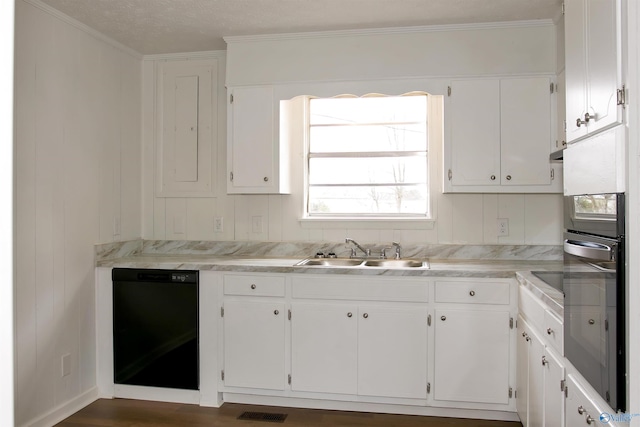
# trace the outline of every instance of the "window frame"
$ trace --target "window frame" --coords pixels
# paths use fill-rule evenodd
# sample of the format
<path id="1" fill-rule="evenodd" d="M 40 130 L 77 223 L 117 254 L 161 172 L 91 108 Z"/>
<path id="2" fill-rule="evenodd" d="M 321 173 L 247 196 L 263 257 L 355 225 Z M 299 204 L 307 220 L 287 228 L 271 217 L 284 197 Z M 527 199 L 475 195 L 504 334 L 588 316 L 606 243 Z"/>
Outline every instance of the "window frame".
<path id="1" fill-rule="evenodd" d="M 303 155 L 304 159 L 303 178 L 304 178 L 303 211 L 301 222 L 311 224 L 322 223 L 333 226 L 338 222 L 348 222 L 350 228 L 363 228 L 375 226 L 375 222 L 384 227 L 391 221 L 395 221 L 394 228 L 404 228 L 433 229 L 435 218 L 433 210 L 433 198 L 435 193 L 431 187 L 432 183 L 434 163 L 430 128 L 431 112 L 430 93 L 416 91 L 398 95 L 384 95 L 373 93 L 360 96 L 352 95 L 343 95 L 324 97 L 306 96 L 305 102 L 304 145 Z M 424 189 L 427 195 L 425 214 L 403 213 L 310 213 L 309 208 L 310 198 L 309 191 L 311 186 L 310 181 L 310 162 L 312 158 L 351 158 L 398 157 L 424 157 L 425 167 L 426 167 Z M 408 150 L 403 152 L 391 151 L 310 153 L 311 143 L 311 109 L 310 105 L 312 99 L 321 98 L 351 98 L 417 96 L 425 96 L 427 107 L 425 122 L 426 147 L 424 151 Z M 364 184 L 336 184 L 333 186 L 346 187 L 354 187 L 361 186 Z M 390 187 L 394 184 L 381 184 L 373 186 Z M 388 124 L 407 124 L 408 122 L 396 122 Z M 374 124 L 383 125 L 382 121 Z M 367 156 L 360 156 L 363 152 Z M 408 186 L 417 184 L 403 184 Z M 354 227 L 355 223 L 360 225 Z"/>

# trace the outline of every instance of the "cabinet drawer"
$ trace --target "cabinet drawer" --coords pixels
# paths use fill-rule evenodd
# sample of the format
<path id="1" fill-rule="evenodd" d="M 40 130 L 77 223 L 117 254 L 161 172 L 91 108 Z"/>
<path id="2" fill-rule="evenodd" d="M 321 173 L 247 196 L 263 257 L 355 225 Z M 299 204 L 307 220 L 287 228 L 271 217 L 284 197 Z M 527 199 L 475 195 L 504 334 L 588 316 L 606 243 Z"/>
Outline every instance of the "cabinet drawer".
<path id="1" fill-rule="evenodd" d="M 561 354 L 559 355 L 564 355 L 563 350 L 563 321 L 549 310 L 545 310 L 544 316 L 543 331 L 548 343 L 556 350 Z"/>
<path id="2" fill-rule="evenodd" d="M 271 296 L 284 297 L 285 293 L 285 278 L 277 276 L 242 275 L 224 275 L 224 295 L 242 295 L 265 296 Z"/>
<path id="3" fill-rule="evenodd" d="M 322 277 L 294 277 L 292 281 L 292 298 L 319 299 L 329 299 L 375 301 L 396 302 L 428 302 L 428 295 L 429 283 L 423 279 L 407 278 L 396 279 L 382 278 L 360 278 L 329 275 Z"/>
<path id="4" fill-rule="evenodd" d="M 470 282 L 443 281 L 435 283 L 435 301 L 442 303 L 501 304 L 508 305 L 510 298 L 510 284 L 507 282 Z"/>
<path id="5" fill-rule="evenodd" d="M 537 297 L 535 297 L 531 291 L 522 286 L 519 286 L 519 292 L 518 296 L 519 298 L 518 305 L 520 314 L 533 326 L 539 331 L 544 326 L 544 315 L 545 309 Z"/>

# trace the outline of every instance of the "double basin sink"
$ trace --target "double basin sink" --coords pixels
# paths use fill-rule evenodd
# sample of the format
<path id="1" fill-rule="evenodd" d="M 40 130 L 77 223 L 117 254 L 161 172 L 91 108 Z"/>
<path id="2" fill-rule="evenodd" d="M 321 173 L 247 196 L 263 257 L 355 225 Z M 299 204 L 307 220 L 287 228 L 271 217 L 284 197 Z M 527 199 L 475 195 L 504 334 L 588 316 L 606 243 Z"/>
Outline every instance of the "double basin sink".
<path id="1" fill-rule="evenodd" d="M 417 268 L 426 269 L 430 268 L 427 260 L 413 259 L 363 259 L 341 258 L 307 258 L 295 264 L 295 266 L 314 267 L 344 267 L 367 268 L 371 268 L 375 267 L 389 269 L 404 269 L 408 268 L 413 269 Z"/>

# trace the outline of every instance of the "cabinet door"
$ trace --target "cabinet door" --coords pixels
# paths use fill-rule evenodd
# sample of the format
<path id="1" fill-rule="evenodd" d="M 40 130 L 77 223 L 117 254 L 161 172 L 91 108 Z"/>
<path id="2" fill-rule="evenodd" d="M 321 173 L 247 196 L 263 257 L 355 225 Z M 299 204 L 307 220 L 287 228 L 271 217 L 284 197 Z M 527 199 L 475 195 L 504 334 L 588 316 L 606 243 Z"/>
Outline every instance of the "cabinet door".
<path id="1" fill-rule="evenodd" d="M 551 133 L 551 124 L 552 120 L 551 109 L 550 79 L 545 77 L 533 78 L 503 79 L 500 83 L 500 126 L 501 132 L 500 141 L 501 153 L 500 184 L 505 186 L 520 185 L 549 185 L 551 181 L 549 154 L 552 146 Z"/>
<path id="2" fill-rule="evenodd" d="M 565 375 L 564 370 L 564 366 L 561 361 L 561 358 L 548 349 L 545 352 L 545 362 L 543 367 L 544 373 L 544 427 L 564 427 L 564 392 L 561 387 L 561 383 Z"/>
<path id="3" fill-rule="evenodd" d="M 528 392 L 529 404 L 529 426 L 543 426 L 544 414 L 544 379 L 543 358 L 545 349 L 542 341 L 531 329 L 529 332 L 530 339 L 529 356 L 529 388 Z"/>
<path id="4" fill-rule="evenodd" d="M 589 0 L 586 5 L 586 39 L 587 53 L 586 57 L 588 113 L 595 117 L 589 122 L 587 127 L 589 134 L 613 124 L 622 122 L 622 111 L 617 104 L 617 89 L 621 87 L 621 61 L 620 30 L 617 22 L 620 11 L 620 0 Z"/>
<path id="5" fill-rule="evenodd" d="M 509 324 L 509 311 L 483 311 L 438 309 L 435 318 L 435 360 L 434 399 L 439 400 L 502 404 L 509 404 L 510 329 Z"/>
<path id="6" fill-rule="evenodd" d="M 292 334 L 291 342 L 292 360 L 292 382 L 291 389 L 295 391 L 318 392 L 349 394 L 357 394 L 357 306 L 347 304 L 327 304 L 293 303 L 292 308 L 292 318 L 291 322 Z"/>
<path id="7" fill-rule="evenodd" d="M 528 389 L 529 379 L 529 359 L 530 343 L 531 339 L 529 335 L 530 330 L 529 327 L 523 319 L 519 317 L 517 322 L 518 326 L 518 331 L 516 347 L 517 356 L 516 365 L 516 382 L 517 386 L 516 391 L 516 406 L 517 412 L 524 427 L 530 426 L 528 419 L 529 415 L 528 399 L 529 399 Z"/>
<path id="8" fill-rule="evenodd" d="M 284 362 L 285 358 L 285 306 L 282 302 L 227 301 L 224 305 L 224 356 L 225 386 L 284 390 L 285 378 Z"/>
<path id="9" fill-rule="evenodd" d="M 586 94 L 587 76 L 585 23 L 586 19 L 586 0 L 565 0 L 565 13 L 564 17 L 565 23 L 565 46 L 566 110 L 566 133 L 567 143 L 586 135 L 587 129 L 585 125 L 576 126 L 577 119 L 583 120 L 586 112 L 587 101 Z"/>
<path id="10" fill-rule="evenodd" d="M 499 185 L 500 181 L 500 99 L 499 80 L 493 79 L 480 80 L 456 81 L 452 83 L 450 111 L 451 155 L 452 185 Z"/>
<path id="11" fill-rule="evenodd" d="M 241 87 L 233 89 L 231 95 L 233 99 L 230 105 L 229 118 L 229 156 L 228 167 L 229 175 L 228 193 L 259 192 L 268 192 L 275 180 L 274 121 L 274 110 L 273 89 L 269 87 Z"/>
<path id="12" fill-rule="evenodd" d="M 427 399 L 427 309 L 418 307 L 389 307 L 361 306 L 359 310 L 358 331 L 358 395 Z"/>

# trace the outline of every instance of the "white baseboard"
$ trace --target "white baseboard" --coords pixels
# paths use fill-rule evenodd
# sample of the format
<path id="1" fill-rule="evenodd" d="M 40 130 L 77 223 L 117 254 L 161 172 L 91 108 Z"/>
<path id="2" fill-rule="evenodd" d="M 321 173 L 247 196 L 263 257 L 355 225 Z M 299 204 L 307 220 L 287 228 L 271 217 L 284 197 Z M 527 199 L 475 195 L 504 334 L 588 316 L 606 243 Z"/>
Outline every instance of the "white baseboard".
<path id="1" fill-rule="evenodd" d="M 20 427 L 51 427 L 82 409 L 95 401 L 99 398 L 97 387 L 93 387 L 82 394 L 54 408 L 49 412 L 27 422 L 21 425 Z"/>

